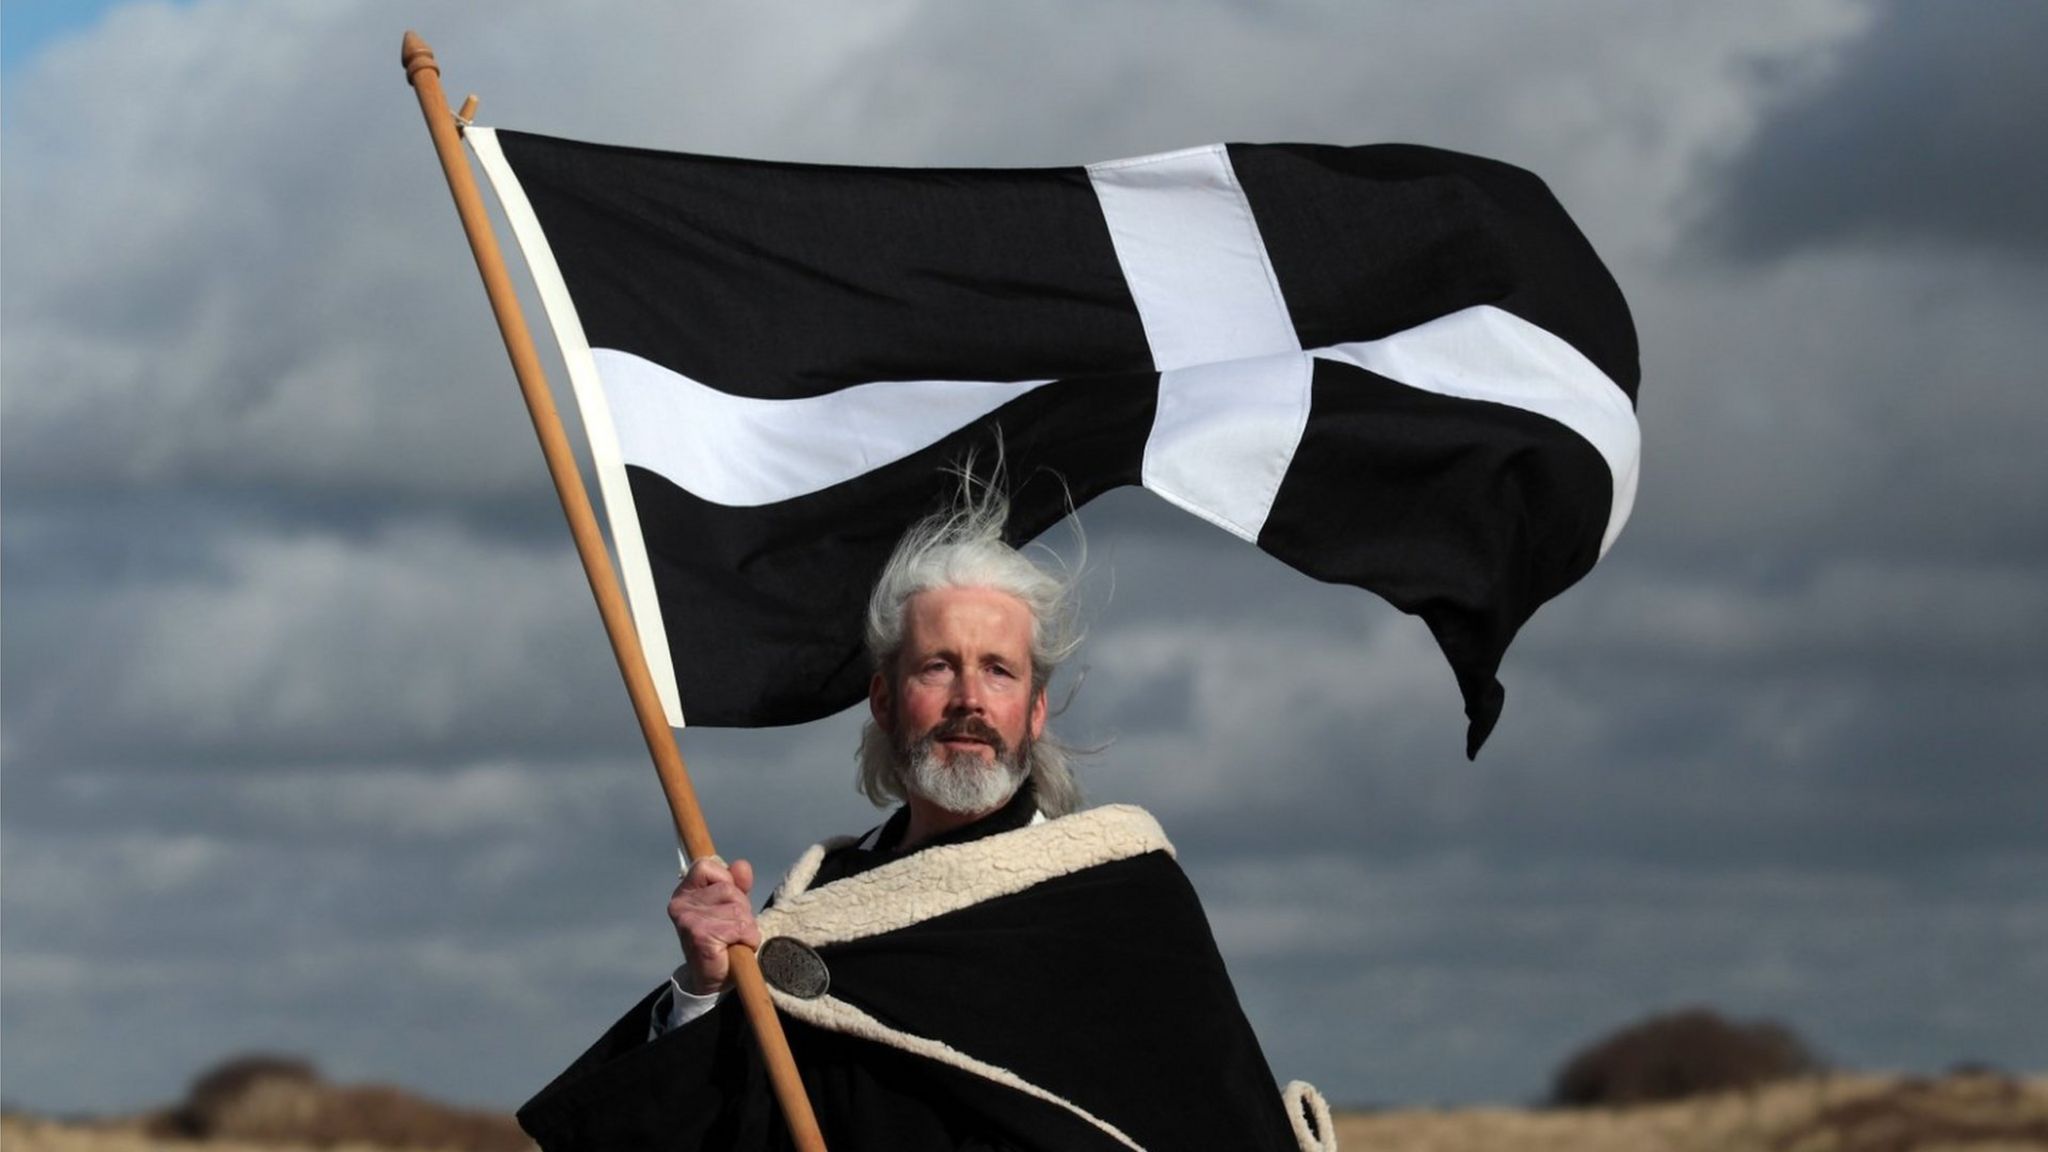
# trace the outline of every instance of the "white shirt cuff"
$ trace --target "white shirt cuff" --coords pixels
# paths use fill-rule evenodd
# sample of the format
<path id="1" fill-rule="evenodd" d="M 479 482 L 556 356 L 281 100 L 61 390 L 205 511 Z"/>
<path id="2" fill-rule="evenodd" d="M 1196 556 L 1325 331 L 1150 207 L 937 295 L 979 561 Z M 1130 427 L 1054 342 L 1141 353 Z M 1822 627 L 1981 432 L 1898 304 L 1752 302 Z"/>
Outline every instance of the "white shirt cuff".
<path id="1" fill-rule="evenodd" d="M 723 996 L 723 992 L 706 995 L 697 995 L 686 990 L 682 982 L 688 966 L 683 965 L 676 968 L 670 978 L 668 993 L 655 1001 L 651 1015 L 649 1039 L 653 1040 L 670 1031 L 684 1026 L 712 1010 Z"/>

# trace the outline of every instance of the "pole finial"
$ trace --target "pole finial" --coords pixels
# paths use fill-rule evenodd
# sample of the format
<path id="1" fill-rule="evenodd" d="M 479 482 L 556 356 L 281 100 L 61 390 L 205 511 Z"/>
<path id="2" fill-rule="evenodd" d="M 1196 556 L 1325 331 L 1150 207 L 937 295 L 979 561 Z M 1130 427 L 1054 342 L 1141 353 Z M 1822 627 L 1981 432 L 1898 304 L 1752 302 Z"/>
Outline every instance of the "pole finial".
<path id="1" fill-rule="evenodd" d="M 425 69 L 432 69 L 438 77 L 439 69 L 433 51 L 415 31 L 407 30 L 403 36 L 401 59 L 409 82 L 415 82 L 418 72 Z"/>

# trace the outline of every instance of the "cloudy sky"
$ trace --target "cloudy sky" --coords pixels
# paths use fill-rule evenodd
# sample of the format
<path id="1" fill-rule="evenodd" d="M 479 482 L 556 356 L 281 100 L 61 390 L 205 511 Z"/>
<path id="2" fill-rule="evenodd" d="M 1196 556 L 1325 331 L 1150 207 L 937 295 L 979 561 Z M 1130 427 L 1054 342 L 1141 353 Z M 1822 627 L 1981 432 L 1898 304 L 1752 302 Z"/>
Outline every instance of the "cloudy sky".
<path id="1" fill-rule="evenodd" d="M 2048 7 L 1997 2 L 1271 4 L 1256 2 L 746 4 L 392 4 L 215 0 L 78 6 L 10 0 L 0 20 L 0 433 L 0 639 L 0 1016 L 6 1101 L 42 1109 L 122 1109 L 172 1097 L 206 1063 L 252 1047 L 310 1053 L 336 1078 L 391 1080 L 492 1107 L 521 1102 L 673 964 L 663 907 L 675 863 L 665 814 L 397 55 L 408 25 L 436 47 L 452 97 L 479 91 L 484 122 L 589 139 L 787 159 L 898 164 L 1069 164 L 1215 141 L 1427 142 L 1516 161 L 1548 179 L 1630 295 L 1643 345 L 1644 485 L 1632 524 L 1599 570 L 1537 616 L 1506 660 L 1507 712 L 1478 764 L 1464 762 L 1458 693 L 1422 625 L 1353 590 L 1322 587 L 1140 492 L 1086 510 L 1094 626 L 1066 735 L 1106 746 L 1084 776 L 1094 798 L 1151 806 L 1195 878 L 1274 1068 L 1348 1102 L 1527 1100 L 1571 1048 L 1644 1012 L 1695 1003 L 1789 1023 L 1842 1065 L 1935 1070 L 1960 1059 L 2048 1068 L 2048 467 L 2036 446 L 2048 431 L 2048 149 L 2039 144 Z M 790 730 L 684 734 L 720 847 L 775 870 L 813 837 L 874 821 L 851 789 L 854 716 Z"/>

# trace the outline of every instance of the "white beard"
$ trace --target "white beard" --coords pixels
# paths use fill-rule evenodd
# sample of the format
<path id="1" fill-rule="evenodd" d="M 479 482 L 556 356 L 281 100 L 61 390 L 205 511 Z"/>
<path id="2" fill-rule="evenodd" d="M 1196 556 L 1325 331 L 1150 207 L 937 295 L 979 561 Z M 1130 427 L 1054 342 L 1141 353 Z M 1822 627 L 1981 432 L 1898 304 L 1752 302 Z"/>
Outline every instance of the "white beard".
<path id="1" fill-rule="evenodd" d="M 906 751 L 900 778 L 908 791 L 947 812 L 962 815 L 978 815 L 995 810 L 1009 801 L 1028 775 L 1027 749 L 1015 749 L 989 762 L 971 752 L 949 754 L 940 750 L 928 736 Z"/>

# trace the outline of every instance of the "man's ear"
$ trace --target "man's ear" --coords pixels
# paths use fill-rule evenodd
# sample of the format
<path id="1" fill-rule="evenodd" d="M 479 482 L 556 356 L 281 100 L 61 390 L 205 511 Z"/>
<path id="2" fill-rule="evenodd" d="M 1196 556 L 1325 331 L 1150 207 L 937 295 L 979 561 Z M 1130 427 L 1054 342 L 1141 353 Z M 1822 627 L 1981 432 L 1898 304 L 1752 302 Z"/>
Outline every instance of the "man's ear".
<path id="1" fill-rule="evenodd" d="M 1039 739 L 1045 726 L 1048 709 L 1046 689 L 1041 688 L 1037 693 L 1030 710 L 1029 723 L 1030 736 L 1034 740 Z"/>
<path id="2" fill-rule="evenodd" d="M 893 735 L 893 710 L 891 706 L 891 692 L 889 682 L 879 670 L 871 678 L 868 695 L 871 715 L 878 728 L 884 733 Z"/>

